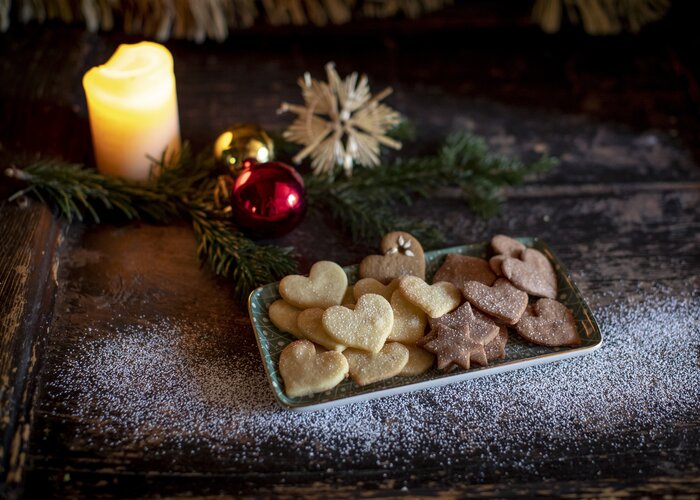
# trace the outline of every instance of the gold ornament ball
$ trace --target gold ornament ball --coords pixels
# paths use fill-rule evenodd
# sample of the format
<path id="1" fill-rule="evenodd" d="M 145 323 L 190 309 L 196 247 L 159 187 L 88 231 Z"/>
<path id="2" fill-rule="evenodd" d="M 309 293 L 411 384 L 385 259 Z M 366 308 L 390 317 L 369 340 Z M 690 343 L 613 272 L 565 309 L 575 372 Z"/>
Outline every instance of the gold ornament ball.
<path id="1" fill-rule="evenodd" d="M 260 163 L 271 161 L 274 157 L 274 147 L 272 139 L 260 126 L 252 124 L 237 124 L 231 126 L 219 135 L 214 144 L 214 155 L 217 161 L 223 164 L 234 174 L 244 168 L 243 164 L 245 160 L 253 160 Z"/>

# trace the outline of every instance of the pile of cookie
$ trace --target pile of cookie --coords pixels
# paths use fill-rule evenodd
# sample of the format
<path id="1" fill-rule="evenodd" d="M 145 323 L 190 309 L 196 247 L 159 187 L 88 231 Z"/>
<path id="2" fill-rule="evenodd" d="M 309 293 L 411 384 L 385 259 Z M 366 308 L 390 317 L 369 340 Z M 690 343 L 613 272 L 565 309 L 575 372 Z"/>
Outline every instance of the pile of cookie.
<path id="1" fill-rule="evenodd" d="M 581 343 L 572 312 L 557 300 L 557 275 L 548 258 L 536 249 L 526 247 L 517 240 L 499 234 L 490 241 L 494 254 L 489 260 L 449 253 L 430 284 L 425 282 L 426 265 L 423 250 L 418 240 L 408 233 L 396 231 L 386 235 L 381 242 L 382 255 L 369 255 L 360 264 L 360 280 L 349 286 L 346 274 L 338 264 L 325 260 L 312 265 L 309 276 L 291 275 L 282 279 L 279 285 L 280 299 L 271 304 L 268 311 L 270 320 L 280 330 L 291 334 L 299 339 L 287 345 L 280 355 L 279 368 L 288 397 L 297 397 L 325 391 L 334 387 L 349 375 L 356 384 L 365 385 L 396 376 L 420 375 L 430 369 L 437 358 L 437 369 L 447 371 L 460 367 L 467 370 L 474 364 L 484 366 L 490 361 L 504 357 L 511 327 L 523 338 L 535 344 L 547 346 L 575 346 Z"/>

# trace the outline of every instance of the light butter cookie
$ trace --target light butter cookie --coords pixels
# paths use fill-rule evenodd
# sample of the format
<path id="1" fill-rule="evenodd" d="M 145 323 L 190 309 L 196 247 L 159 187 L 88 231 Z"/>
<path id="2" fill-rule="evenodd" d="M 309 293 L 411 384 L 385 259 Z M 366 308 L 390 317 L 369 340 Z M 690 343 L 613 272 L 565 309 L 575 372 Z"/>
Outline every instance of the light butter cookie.
<path id="1" fill-rule="evenodd" d="M 305 338 L 298 328 L 297 321 L 298 316 L 301 311 L 280 298 L 272 303 L 268 309 L 268 315 L 270 320 L 280 331 L 289 333 L 300 339 Z"/>
<path id="2" fill-rule="evenodd" d="M 380 351 L 393 326 L 393 313 L 390 303 L 380 295 L 374 294 L 367 294 L 360 297 L 353 310 L 342 306 L 335 306 L 326 310 L 322 317 L 322 324 L 329 336 L 342 345 L 376 353 Z"/>
<path id="3" fill-rule="evenodd" d="M 344 354 L 348 362 L 350 376 L 354 382 L 361 386 L 387 379 L 399 374 L 408 362 L 409 356 L 409 352 L 408 348 L 401 344 L 396 342 L 387 342 L 379 352 L 375 353 L 369 353 L 364 351 L 352 349 L 348 349 Z"/>
<path id="4" fill-rule="evenodd" d="M 312 266 L 308 277 L 297 275 L 290 275 L 283 278 L 279 285 L 279 293 L 288 303 L 300 309 L 304 309 L 314 307 L 327 308 L 341 303 L 347 288 L 347 277 L 344 271 L 338 264 L 328 261 L 319 261 Z"/>
<path id="5" fill-rule="evenodd" d="M 321 392 L 328 390 L 336 386 L 347 376 L 349 369 L 348 362 L 341 352 L 329 351 L 317 354 L 315 345 L 307 340 L 299 340 L 289 344 L 281 353 L 279 363 L 279 368 L 285 387 L 285 392 L 288 397 L 298 397 Z"/>
<path id="6" fill-rule="evenodd" d="M 429 285 L 419 278 L 414 276 L 406 276 L 400 279 L 399 290 L 407 300 L 421 309 L 432 318 L 437 318 L 455 309 L 461 302 L 462 295 L 458 289 L 452 284 L 448 282 L 439 282 L 432 285 Z"/>
<path id="7" fill-rule="evenodd" d="M 322 324 L 322 318 L 325 310 L 318 308 L 309 308 L 299 313 L 297 320 L 298 329 L 302 337 L 316 343 L 329 350 L 342 351 L 347 347 L 339 343 L 336 340 L 329 336 Z"/>
<path id="8" fill-rule="evenodd" d="M 420 375 L 426 372 L 431 368 L 435 361 L 435 355 L 418 346 L 410 345 L 405 345 L 409 353 L 409 357 L 407 362 L 403 369 L 399 372 L 399 376 L 411 376 Z"/>
<path id="9" fill-rule="evenodd" d="M 394 320 L 392 330 L 387 339 L 389 341 L 397 341 L 406 344 L 414 344 L 424 336 L 427 319 L 426 315 L 424 311 L 407 300 L 398 289 L 392 293 L 390 302 L 394 316 Z"/>

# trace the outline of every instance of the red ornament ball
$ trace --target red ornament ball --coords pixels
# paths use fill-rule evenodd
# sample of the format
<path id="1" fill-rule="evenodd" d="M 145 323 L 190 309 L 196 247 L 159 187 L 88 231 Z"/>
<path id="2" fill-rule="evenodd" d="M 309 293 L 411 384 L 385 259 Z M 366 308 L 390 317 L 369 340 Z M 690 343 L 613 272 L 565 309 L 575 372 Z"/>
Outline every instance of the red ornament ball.
<path id="1" fill-rule="evenodd" d="M 307 206 L 302 178 L 294 168 L 279 162 L 258 163 L 246 161 L 243 169 L 234 182 L 231 193 L 231 206 L 233 210 L 235 223 L 254 237 L 276 237 L 288 233 L 300 223 L 305 213 Z"/>

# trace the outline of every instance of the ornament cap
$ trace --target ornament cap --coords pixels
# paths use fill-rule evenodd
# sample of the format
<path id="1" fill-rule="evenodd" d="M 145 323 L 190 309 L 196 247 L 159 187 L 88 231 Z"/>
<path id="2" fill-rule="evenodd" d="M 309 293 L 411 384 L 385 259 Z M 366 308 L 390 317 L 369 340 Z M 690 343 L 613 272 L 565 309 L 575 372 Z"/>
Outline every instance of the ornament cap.
<path id="1" fill-rule="evenodd" d="M 219 135 L 214 144 L 214 155 L 217 161 L 233 175 L 237 175 L 253 162 L 265 163 L 271 161 L 274 157 L 274 143 L 265 130 L 257 124 L 233 124 Z"/>

